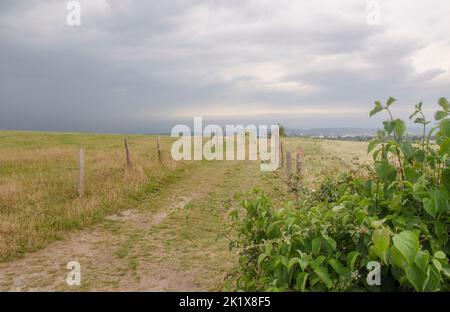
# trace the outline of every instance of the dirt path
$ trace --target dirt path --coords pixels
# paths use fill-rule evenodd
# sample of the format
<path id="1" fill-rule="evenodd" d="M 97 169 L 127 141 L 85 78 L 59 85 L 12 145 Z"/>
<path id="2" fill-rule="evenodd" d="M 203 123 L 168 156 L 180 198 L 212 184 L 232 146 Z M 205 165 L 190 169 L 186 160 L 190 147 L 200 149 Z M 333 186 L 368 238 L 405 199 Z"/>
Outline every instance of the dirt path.
<path id="1" fill-rule="evenodd" d="M 257 163 L 221 161 L 203 164 L 189 176 L 171 185 L 165 190 L 144 202 L 138 207 L 109 217 L 103 222 L 92 228 L 72 233 L 66 239 L 57 242 L 40 251 L 26 255 L 23 259 L 7 263 L 0 264 L 0 291 L 51 291 L 55 290 L 78 291 L 103 291 L 107 290 L 126 291 L 199 291 L 220 289 L 226 274 L 236 262 L 236 253 L 228 251 L 228 243 L 220 234 L 223 230 L 227 206 L 236 192 L 248 189 L 261 180 Z M 81 286 L 68 286 L 65 281 L 68 271 L 65 265 L 73 259 L 81 264 Z"/>

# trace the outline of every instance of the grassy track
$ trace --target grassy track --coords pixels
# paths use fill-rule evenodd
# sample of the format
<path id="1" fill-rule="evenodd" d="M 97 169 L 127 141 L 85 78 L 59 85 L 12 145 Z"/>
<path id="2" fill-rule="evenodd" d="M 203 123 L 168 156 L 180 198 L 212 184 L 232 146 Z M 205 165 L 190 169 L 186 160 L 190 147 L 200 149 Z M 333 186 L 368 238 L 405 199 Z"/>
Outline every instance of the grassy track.
<path id="1" fill-rule="evenodd" d="M 38 252 L 29 254 L 22 259 L 0 265 L 0 290 L 155 290 L 216 290 L 221 288 L 226 274 L 237 261 L 236 253 L 229 251 L 227 241 L 222 234 L 228 220 L 226 207 L 231 203 L 235 193 L 249 189 L 261 178 L 258 164 L 245 162 L 209 162 L 198 168 L 171 185 L 171 188 L 143 199 L 139 205 L 133 208 L 108 217 L 98 225 L 85 230 L 72 233 L 67 239 L 53 244 Z M 82 267 L 82 286 L 73 288 L 65 285 L 64 278 L 67 273 L 64 265 L 71 260 L 78 260 Z"/>

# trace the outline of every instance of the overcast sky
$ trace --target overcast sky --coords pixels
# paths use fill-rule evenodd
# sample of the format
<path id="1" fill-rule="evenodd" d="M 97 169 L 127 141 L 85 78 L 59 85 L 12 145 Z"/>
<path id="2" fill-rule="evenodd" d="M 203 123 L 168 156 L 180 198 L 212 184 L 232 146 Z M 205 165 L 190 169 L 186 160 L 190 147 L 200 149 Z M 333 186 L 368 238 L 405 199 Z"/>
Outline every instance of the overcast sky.
<path id="1" fill-rule="evenodd" d="M 236 123 L 280 123 L 297 128 L 326 127 L 373 127 L 380 119 L 369 120 L 368 113 L 374 100 L 384 100 L 391 95 L 398 99 L 395 113 L 406 117 L 416 102 L 423 101 L 431 113 L 437 106 L 437 99 L 442 96 L 450 97 L 450 0 L 413 0 L 377 1 L 381 6 L 381 26 L 367 24 L 367 0 L 343 1 L 303 0 L 281 1 L 210 0 L 201 1 L 81 0 L 81 26 L 67 26 L 67 0 L 0 0 L 0 129 L 18 129 L 123 132 L 167 132 L 177 123 L 189 121 L 195 116 L 204 116 L 205 122 Z"/>

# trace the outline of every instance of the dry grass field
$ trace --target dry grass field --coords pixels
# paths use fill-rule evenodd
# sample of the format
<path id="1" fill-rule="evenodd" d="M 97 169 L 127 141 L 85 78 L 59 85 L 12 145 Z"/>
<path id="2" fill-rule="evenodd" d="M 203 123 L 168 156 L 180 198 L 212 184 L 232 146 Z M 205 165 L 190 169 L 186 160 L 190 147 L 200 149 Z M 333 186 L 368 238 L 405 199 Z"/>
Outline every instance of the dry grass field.
<path id="1" fill-rule="evenodd" d="M 362 164 L 370 163 L 371 157 L 367 153 L 367 142 L 347 141 L 338 141 L 304 138 L 284 138 L 283 140 L 286 147 L 285 151 L 291 151 L 294 158 L 296 149 L 299 145 L 304 151 L 304 165 L 305 169 L 304 176 L 304 184 L 310 187 L 313 187 L 326 177 L 335 175 L 344 170 L 351 170 Z"/>
<path id="2" fill-rule="evenodd" d="M 81 228 L 99 221 L 105 216 L 130 206 L 144 194 L 158 190 L 161 185 L 177 178 L 181 172 L 190 166 L 184 163 L 172 161 L 170 157 L 170 137 L 161 138 L 164 166 L 159 165 L 156 149 L 156 136 L 128 136 L 131 153 L 132 169 L 127 168 L 123 139 L 123 135 L 112 135 L 24 132 L 0 132 L 0 262 L 20 256 L 24 252 L 36 250 L 57 239 L 62 238 L 61 234 L 67 231 Z M 85 196 L 81 200 L 78 195 L 79 172 L 78 161 L 80 146 L 85 150 Z"/>

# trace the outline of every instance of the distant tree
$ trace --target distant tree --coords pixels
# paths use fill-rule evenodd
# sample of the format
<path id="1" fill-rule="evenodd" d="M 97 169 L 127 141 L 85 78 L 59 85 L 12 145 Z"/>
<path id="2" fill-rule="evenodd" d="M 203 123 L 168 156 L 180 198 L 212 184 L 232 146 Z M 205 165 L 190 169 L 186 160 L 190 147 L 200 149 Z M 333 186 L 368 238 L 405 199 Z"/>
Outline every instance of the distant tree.
<path id="1" fill-rule="evenodd" d="M 287 135 L 285 127 L 279 123 L 278 122 L 279 129 L 279 133 L 280 137 L 286 137 Z"/>

